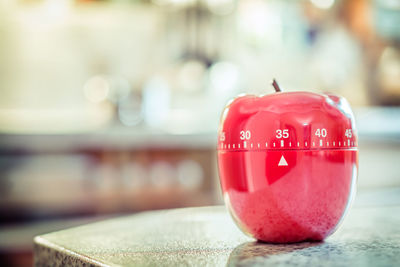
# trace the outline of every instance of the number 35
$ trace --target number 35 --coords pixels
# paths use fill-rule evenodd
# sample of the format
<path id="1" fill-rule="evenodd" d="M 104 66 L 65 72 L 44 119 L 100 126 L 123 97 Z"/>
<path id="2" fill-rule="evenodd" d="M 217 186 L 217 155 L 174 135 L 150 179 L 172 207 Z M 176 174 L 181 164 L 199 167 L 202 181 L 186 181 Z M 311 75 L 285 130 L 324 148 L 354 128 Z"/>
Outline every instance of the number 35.
<path id="1" fill-rule="evenodd" d="M 288 129 L 284 129 L 284 130 L 279 129 L 277 130 L 276 131 L 276 138 L 280 139 L 281 138 L 288 138 L 289 136 L 289 134 Z"/>

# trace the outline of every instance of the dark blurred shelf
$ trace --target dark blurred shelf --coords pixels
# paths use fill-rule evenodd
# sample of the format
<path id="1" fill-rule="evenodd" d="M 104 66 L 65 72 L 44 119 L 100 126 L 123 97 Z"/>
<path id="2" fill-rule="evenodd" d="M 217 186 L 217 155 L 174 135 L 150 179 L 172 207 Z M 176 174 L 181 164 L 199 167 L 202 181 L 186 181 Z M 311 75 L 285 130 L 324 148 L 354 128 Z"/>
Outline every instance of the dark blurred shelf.
<path id="1" fill-rule="evenodd" d="M 0 150 L 42 151 L 69 151 L 99 149 L 121 150 L 144 149 L 208 149 L 216 147 L 217 140 L 216 133 L 173 134 L 141 128 L 134 128 L 117 126 L 95 132 L 64 134 L 0 134 Z"/>
<path id="2" fill-rule="evenodd" d="M 24 134 L 20 133 L 14 134 L 0 134 L 0 151 L 44 151 L 70 151 L 95 149 L 126 150 L 155 149 L 215 149 L 217 142 L 217 130 L 214 132 L 201 133 L 175 134 L 158 130 L 139 127 L 112 126 L 101 130 L 91 132 L 64 134 Z M 400 142 L 400 107 L 367 107 L 354 109 L 360 142 L 370 141 L 377 142 Z"/>
<path id="3" fill-rule="evenodd" d="M 356 124 L 360 140 L 361 141 L 370 141 L 393 142 L 400 142 L 400 107 L 368 107 L 366 108 L 360 108 L 354 109 L 356 120 Z"/>

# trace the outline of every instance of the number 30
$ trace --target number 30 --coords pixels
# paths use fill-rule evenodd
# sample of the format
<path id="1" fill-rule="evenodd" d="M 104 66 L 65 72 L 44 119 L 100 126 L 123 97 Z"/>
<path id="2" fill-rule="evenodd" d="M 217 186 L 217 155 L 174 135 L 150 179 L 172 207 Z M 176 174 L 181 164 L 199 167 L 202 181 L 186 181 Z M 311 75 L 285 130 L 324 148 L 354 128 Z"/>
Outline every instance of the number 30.
<path id="1" fill-rule="evenodd" d="M 251 138 L 251 134 L 250 131 L 240 131 L 240 139 L 243 140 L 249 140 Z"/>

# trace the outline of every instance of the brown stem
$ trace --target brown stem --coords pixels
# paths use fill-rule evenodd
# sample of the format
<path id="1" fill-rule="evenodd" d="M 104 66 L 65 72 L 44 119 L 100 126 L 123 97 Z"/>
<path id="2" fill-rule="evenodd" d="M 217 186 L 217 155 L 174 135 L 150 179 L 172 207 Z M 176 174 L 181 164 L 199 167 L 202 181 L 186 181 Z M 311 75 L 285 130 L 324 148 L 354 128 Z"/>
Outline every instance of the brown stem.
<path id="1" fill-rule="evenodd" d="M 282 91 L 275 79 L 273 79 L 272 84 L 272 85 L 274 88 L 276 92 L 282 92 Z"/>

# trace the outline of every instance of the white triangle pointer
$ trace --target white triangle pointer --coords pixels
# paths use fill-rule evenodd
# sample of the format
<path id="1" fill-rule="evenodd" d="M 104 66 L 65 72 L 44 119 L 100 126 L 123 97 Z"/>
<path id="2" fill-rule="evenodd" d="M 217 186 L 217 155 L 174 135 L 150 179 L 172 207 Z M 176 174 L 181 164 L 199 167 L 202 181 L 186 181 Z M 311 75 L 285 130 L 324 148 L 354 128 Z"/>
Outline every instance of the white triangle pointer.
<path id="1" fill-rule="evenodd" d="M 288 164 L 283 155 L 282 155 L 280 160 L 278 164 L 278 166 L 288 166 Z"/>

